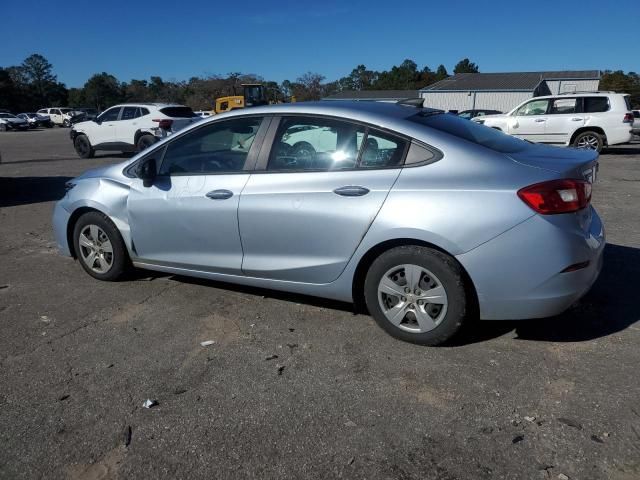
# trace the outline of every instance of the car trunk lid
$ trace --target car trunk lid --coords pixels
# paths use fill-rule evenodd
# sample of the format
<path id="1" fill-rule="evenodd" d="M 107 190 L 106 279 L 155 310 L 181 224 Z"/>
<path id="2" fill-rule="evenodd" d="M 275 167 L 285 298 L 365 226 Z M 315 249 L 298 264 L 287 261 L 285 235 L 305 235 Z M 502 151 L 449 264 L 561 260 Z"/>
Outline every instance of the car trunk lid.
<path id="1" fill-rule="evenodd" d="M 546 170 L 560 174 L 564 178 L 571 178 L 584 179 L 592 183 L 596 180 L 598 167 L 598 153 L 593 150 L 571 148 L 564 148 L 541 145 L 531 145 L 531 147 L 521 151 L 507 154 L 507 156 L 517 163 L 531 167 Z"/>

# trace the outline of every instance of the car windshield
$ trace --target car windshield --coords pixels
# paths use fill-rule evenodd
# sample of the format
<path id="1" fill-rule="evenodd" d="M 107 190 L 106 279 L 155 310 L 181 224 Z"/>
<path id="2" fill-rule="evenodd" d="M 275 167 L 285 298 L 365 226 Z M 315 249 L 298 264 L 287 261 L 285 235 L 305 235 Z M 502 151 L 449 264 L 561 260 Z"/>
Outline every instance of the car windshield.
<path id="1" fill-rule="evenodd" d="M 0 113 L 0 118 L 18 118 L 15 115 L 7 113 Z"/>
<path id="2" fill-rule="evenodd" d="M 502 153 L 512 153 L 524 150 L 528 144 L 524 141 L 505 134 L 495 129 L 470 121 L 465 120 L 455 115 L 449 114 L 432 115 L 427 112 L 427 114 L 421 112 L 408 118 L 410 121 L 421 124 L 493 150 Z"/>

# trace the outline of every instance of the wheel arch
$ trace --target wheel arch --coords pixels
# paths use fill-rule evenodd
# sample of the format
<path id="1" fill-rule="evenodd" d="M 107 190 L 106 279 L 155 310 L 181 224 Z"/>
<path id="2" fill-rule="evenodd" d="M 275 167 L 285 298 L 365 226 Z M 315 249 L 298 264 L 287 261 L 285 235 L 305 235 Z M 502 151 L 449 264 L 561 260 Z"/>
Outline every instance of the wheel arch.
<path id="1" fill-rule="evenodd" d="M 569 144 L 572 145 L 578 135 L 584 132 L 591 131 L 597 133 L 602 136 L 603 140 L 603 145 L 607 145 L 607 139 L 605 131 L 601 127 L 593 126 L 584 126 L 577 129 L 572 135 Z"/>
<path id="2" fill-rule="evenodd" d="M 152 133 L 147 130 L 142 129 L 139 129 L 135 132 L 134 136 L 134 140 L 133 145 L 137 147 L 137 144 L 140 138 L 144 135 L 149 135 L 155 138 L 155 137 Z"/>
<path id="3" fill-rule="evenodd" d="M 441 252 L 454 260 L 460 267 L 465 279 L 465 288 L 467 288 L 471 301 L 470 308 L 472 315 L 476 315 L 479 310 L 479 302 L 475 286 L 469 274 L 462 264 L 451 253 L 439 246 L 426 241 L 407 237 L 387 240 L 379 243 L 371 247 L 359 260 L 354 272 L 352 283 L 352 295 L 353 301 L 357 309 L 361 311 L 365 310 L 364 289 L 365 278 L 370 266 L 376 258 L 385 252 L 394 248 L 402 246 L 420 246 L 432 249 Z"/>

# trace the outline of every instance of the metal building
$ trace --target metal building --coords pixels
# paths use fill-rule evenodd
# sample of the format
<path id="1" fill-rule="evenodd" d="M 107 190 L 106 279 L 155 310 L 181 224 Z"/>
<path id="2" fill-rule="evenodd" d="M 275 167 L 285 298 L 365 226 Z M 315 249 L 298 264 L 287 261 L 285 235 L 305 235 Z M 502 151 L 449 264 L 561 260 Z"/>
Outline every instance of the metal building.
<path id="1" fill-rule="evenodd" d="M 420 95 L 424 99 L 424 106 L 446 110 L 490 109 L 507 112 L 526 99 L 537 96 L 579 91 L 597 91 L 599 86 L 600 72 L 596 70 L 588 71 L 515 72 L 509 73 L 461 73 L 435 83 L 420 90 Z"/>

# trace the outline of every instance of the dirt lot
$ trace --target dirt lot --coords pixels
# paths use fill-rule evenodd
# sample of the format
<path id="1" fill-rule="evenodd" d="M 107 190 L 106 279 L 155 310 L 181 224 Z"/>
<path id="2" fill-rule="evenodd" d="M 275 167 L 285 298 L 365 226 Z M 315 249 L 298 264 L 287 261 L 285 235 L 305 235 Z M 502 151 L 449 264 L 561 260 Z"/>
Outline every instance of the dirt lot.
<path id="1" fill-rule="evenodd" d="M 603 153 L 594 203 L 605 221 L 609 241 L 603 273 L 591 292 L 563 316 L 542 321 L 484 322 L 472 327 L 454 346 L 427 348 L 401 343 L 384 334 L 367 315 L 353 315 L 350 305 L 177 277 L 142 273 L 131 281 L 113 284 L 93 280 L 72 260 L 57 254 L 51 231 L 52 202 L 63 194 L 63 182 L 89 168 L 125 159 L 107 156 L 82 161 L 73 153 L 66 129 L 0 133 L 0 478 L 241 478 L 538 479 L 551 478 L 632 480 L 640 478 L 640 281 L 640 143 Z M 160 405 L 151 409 L 141 408 L 145 399 L 156 399 Z M 216 344 L 203 348 L 199 342 L 212 339 Z"/>

